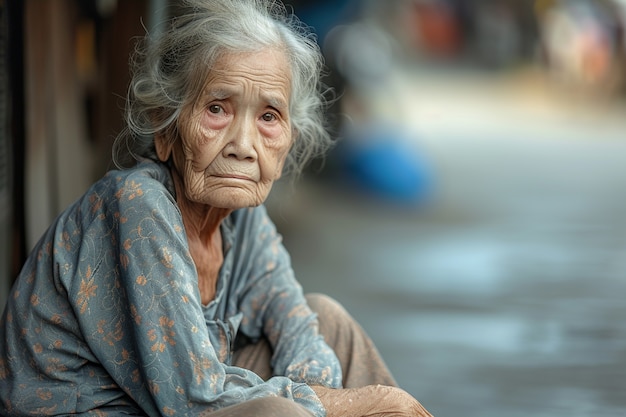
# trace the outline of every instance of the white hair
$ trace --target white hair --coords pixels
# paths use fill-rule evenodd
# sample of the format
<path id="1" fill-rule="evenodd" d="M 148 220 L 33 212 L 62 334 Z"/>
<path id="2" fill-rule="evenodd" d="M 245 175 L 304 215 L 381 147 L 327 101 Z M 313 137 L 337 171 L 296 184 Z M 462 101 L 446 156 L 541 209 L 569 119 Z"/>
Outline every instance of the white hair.
<path id="1" fill-rule="evenodd" d="M 333 144 L 323 119 L 326 105 L 321 77 L 323 69 L 323 59 L 313 34 L 278 1 L 266 0 L 181 0 L 172 10 L 172 16 L 167 28 L 152 39 L 149 34 L 139 44 L 131 61 L 132 75 L 125 111 L 126 128 L 116 138 L 113 148 L 113 160 L 119 168 L 130 166 L 140 157 L 155 158 L 154 135 L 158 133 L 171 140 L 179 138 L 177 124 L 183 108 L 197 99 L 216 60 L 224 53 L 254 52 L 266 48 L 279 48 L 286 54 L 291 66 L 291 86 L 290 109 L 292 128 L 295 140 L 285 163 L 285 171 L 299 174 L 310 160 L 323 154 Z"/>

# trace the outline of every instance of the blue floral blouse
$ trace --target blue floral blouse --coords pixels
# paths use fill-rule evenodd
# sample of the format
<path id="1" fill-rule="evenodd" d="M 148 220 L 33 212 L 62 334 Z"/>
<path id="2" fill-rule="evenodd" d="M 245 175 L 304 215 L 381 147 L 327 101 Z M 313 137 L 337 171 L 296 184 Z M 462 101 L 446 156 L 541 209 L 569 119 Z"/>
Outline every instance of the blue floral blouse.
<path id="1" fill-rule="evenodd" d="M 326 411 L 309 385 L 340 387 L 342 375 L 337 358 L 318 333 L 316 317 L 308 307 L 291 268 L 289 256 L 263 206 L 235 211 L 222 224 L 224 259 L 214 300 L 208 305 L 201 305 L 197 275 L 189 250 L 169 171 L 165 165 L 147 160 L 130 170 L 112 171 L 92 186 L 86 194 L 58 217 L 33 250 L 11 292 L 0 326 L 0 415 L 127 414 L 158 416 L 195 415 L 263 396 L 289 397 L 321 417 Z M 276 375 L 266 382 L 251 371 L 230 365 L 235 335 L 243 335 L 254 341 L 265 335 L 273 347 L 272 366 Z"/>

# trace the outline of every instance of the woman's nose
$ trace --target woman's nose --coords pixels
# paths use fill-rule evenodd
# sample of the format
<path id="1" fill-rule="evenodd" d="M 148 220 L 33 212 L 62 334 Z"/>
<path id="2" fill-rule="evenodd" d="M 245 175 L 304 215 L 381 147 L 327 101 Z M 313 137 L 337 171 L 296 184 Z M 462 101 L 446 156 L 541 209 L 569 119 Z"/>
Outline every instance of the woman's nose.
<path id="1" fill-rule="evenodd" d="M 256 161 L 257 158 L 256 145 L 259 133 L 256 128 L 256 124 L 253 118 L 249 117 L 246 117 L 235 121 L 235 122 L 227 144 L 224 149 L 224 156 L 228 158 L 234 158 L 240 160 Z"/>

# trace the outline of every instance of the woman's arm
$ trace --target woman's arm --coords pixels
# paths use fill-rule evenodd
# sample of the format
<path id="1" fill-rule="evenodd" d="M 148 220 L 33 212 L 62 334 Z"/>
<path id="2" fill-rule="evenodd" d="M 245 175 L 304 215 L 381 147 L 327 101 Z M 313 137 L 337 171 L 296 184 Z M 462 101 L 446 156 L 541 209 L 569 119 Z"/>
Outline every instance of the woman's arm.
<path id="1" fill-rule="evenodd" d="M 300 285 L 295 279 L 288 254 L 282 243 L 282 239 L 263 207 L 257 207 L 239 219 L 239 227 L 242 232 L 255 237 L 249 239 L 249 247 L 245 257 L 253 260 L 247 271 L 241 271 L 248 275 L 247 283 L 241 292 L 240 307 L 247 319 L 241 330 L 253 338 L 264 336 L 269 340 L 273 348 L 272 365 L 275 375 L 287 376 L 294 381 L 337 388 L 341 387 L 342 374 L 339 362 L 334 352 L 324 341 L 318 330 L 317 318 L 307 304 Z"/>
<path id="2" fill-rule="evenodd" d="M 295 383 L 287 378 L 277 378 L 267 383 L 250 371 L 227 366 L 220 362 L 210 339 L 202 310 L 195 267 L 188 250 L 182 219 L 171 197 L 163 188 L 144 177 L 123 179 L 115 198 L 98 208 L 102 213 L 92 225 L 80 256 L 89 259 L 67 294 L 75 308 L 81 330 L 93 354 L 114 380 L 148 414 L 167 414 L 171 411 L 195 413 L 207 409 L 218 409 L 257 397 L 278 396 L 297 400 L 319 415 L 324 412 L 316 395 L 307 385 Z"/>

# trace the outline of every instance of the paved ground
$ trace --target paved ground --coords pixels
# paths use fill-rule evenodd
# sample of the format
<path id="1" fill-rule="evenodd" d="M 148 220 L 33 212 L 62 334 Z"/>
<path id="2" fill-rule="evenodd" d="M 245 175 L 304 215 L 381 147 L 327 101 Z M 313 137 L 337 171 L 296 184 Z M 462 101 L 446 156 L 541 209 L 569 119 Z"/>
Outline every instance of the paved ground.
<path id="1" fill-rule="evenodd" d="M 376 198 L 356 193 L 338 181 L 303 181 L 294 191 L 279 185 L 268 204 L 292 254 L 295 270 L 306 291 L 323 291 L 339 299 L 368 330 L 403 387 L 420 399 L 437 416 L 491 417 L 544 416 L 626 416 L 626 138 L 626 109 L 581 97 L 555 95 L 532 75 L 499 78 L 478 73 L 439 73 L 405 73 L 390 82 L 395 92 L 377 101 L 379 114 L 395 114 L 409 131 L 421 156 L 431 162 L 436 181 L 434 201 L 419 207 L 399 207 Z"/>

